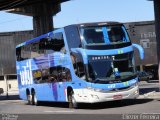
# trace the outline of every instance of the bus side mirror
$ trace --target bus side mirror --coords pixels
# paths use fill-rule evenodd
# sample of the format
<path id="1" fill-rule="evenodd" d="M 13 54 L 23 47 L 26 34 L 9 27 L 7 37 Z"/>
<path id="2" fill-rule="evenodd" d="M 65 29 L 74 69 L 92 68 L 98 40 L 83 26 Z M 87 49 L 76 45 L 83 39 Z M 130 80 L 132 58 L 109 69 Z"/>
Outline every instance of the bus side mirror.
<path id="1" fill-rule="evenodd" d="M 140 56 L 141 60 L 145 59 L 144 58 L 144 51 L 143 47 L 137 44 L 132 44 L 132 46 L 138 49 Z"/>

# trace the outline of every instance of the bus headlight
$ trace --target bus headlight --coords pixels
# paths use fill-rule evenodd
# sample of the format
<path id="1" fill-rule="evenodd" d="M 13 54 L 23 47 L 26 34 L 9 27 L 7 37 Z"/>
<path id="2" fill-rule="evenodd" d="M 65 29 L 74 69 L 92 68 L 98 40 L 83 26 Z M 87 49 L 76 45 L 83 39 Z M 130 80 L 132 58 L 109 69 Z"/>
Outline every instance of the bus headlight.
<path id="1" fill-rule="evenodd" d="M 134 93 L 134 94 L 138 94 L 139 92 L 137 89 Z"/>

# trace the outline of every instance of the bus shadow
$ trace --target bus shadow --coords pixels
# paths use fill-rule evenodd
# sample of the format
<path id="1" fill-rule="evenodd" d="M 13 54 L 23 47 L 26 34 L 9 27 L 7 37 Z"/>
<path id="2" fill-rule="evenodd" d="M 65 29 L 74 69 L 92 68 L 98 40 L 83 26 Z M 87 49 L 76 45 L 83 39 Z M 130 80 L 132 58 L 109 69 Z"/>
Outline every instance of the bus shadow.
<path id="1" fill-rule="evenodd" d="M 40 102 L 39 105 L 40 106 L 54 107 L 61 108 L 68 108 L 69 104 L 68 106 L 68 103 L 64 102 Z"/>
<path id="2" fill-rule="evenodd" d="M 125 100 L 110 101 L 106 102 L 91 104 L 81 104 L 81 106 L 79 106 L 79 109 L 100 109 L 115 108 L 122 107 L 135 105 L 147 103 L 153 101 L 153 99 L 127 99 Z"/>
<path id="3" fill-rule="evenodd" d="M 0 94 L 0 101 L 11 100 L 20 100 L 19 95 L 12 95 L 6 96 L 2 95 L 2 97 Z"/>
<path id="4" fill-rule="evenodd" d="M 157 87 L 153 88 L 139 88 L 139 94 L 142 95 L 146 94 L 147 93 L 155 91 L 155 92 L 159 92 L 160 89 Z"/>
<path id="5" fill-rule="evenodd" d="M 79 109 L 100 109 L 115 108 L 122 107 L 135 105 L 147 103 L 153 101 L 153 99 L 125 99 L 127 100 L 123 100 L 111 101 L 106 102 L 91 104 L 81 104 L 79 107 Z"/>
<path id="6" fill-rule="evenodd" d="M 127 100 L 122 100 L 112 101 L 97 103 L 92 104 L 80 103 L 79 102 L 77 110 L 78 109 L 100 109 L 115 108 L 128 106 L 142 104 L 147 103 L 153 101 L 153 99 L 125 99 Z M 58 102 L 41 102 L 40 105 L 41 106 L 53 107 L 62 108 L 68 108 L 69 104 L 68 106 L 68 103 Z"/>

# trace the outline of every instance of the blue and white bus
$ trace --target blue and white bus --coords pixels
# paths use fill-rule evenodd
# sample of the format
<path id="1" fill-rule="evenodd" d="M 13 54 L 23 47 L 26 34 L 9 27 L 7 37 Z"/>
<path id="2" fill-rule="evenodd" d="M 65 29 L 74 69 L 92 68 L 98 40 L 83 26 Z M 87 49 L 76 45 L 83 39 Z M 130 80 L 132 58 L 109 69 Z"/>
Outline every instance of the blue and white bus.
<path id="1" fill-rule="evenodd" d="M 136 44 L 132 44 L 130 40 L 126 30 L 123 24 L 116 22 L 107 22 L 101 23 L 90 23 L 71 25 L 65 27 L 48 33 L 27 41 L 16 46 L 16 58 L 17 56 L 16 67 L 18 76 L 19 94 L 21 99 L 27 100 L 29 104 L 37 105 L 41 101 L 68 102 L 70 107 L 77 107 L 77 103 L 93 103 L 124 99 L 137 98 L 139 94 L 138 82 L 138 78 L 136 72 L 133 47 L 139 48 L 140 56 L 143 60 L 143 51 L 142 47 Z"/>

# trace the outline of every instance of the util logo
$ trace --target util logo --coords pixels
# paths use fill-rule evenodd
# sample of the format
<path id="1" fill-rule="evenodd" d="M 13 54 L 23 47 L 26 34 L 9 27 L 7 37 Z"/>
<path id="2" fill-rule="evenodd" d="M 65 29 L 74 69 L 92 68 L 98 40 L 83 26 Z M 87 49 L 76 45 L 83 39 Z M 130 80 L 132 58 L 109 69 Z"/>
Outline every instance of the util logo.
<path id="1" fill-rule="evenodd" d="M 31 66 L 31 61 L 29 61 L 31 60 L 27 61 L 25 66 L 22 66 L 22 68 L 20 72 L 21 84 L 24 85 L 29 85 L 33 83 L 33 80 Z"/>

